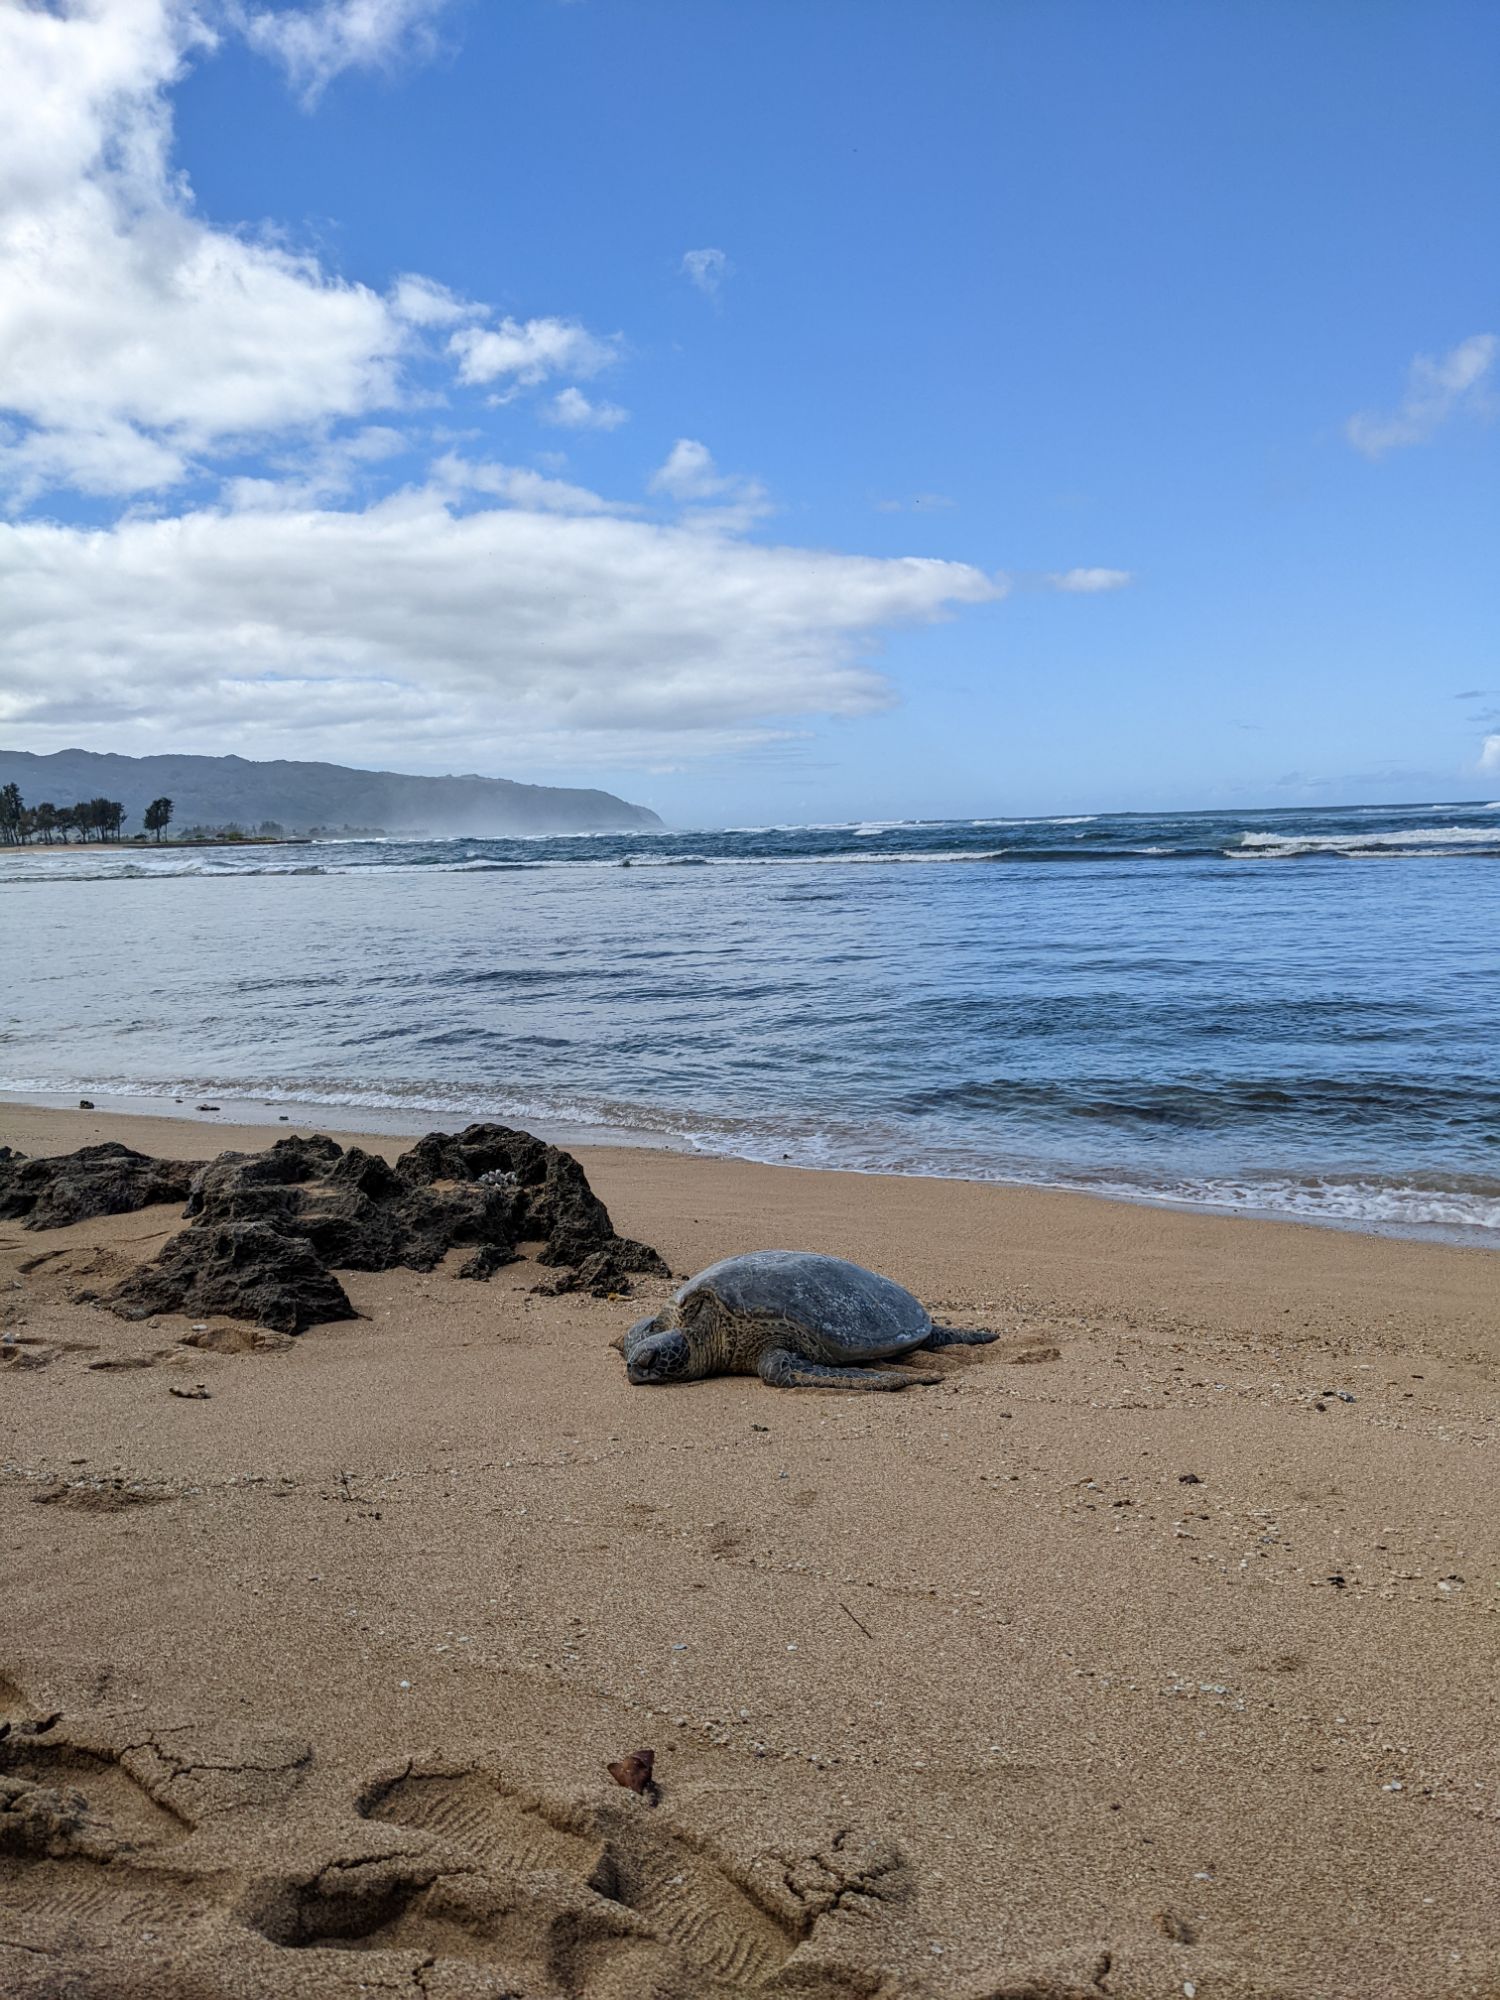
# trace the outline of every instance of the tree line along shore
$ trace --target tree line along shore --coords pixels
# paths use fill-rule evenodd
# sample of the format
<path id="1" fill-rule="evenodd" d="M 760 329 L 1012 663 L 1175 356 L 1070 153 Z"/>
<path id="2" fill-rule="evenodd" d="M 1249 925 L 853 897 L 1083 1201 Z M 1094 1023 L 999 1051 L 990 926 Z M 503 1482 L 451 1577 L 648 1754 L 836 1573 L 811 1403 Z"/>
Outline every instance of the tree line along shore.
<path id="1" fill-rule="evenodd" d="M 167 836 L 174 810 L 171 797 L 154 798 L 142 812 L 142 831 L 125 833 L 126 809 L 120 801 L 101 796 L 60 806 L 48 800 L 28 807 L 16 783 L 0 785 L 0 844 L 13 847 L 91 844 L 160 844 L 165 834 L 173 845 L 274 843 L 290 839 L 314 839 L 324 835 L 383 835 L 385 829 L 348 827 L 290 830 L 274 820 L 263 820 L 251 829 L 235 823 L 190 826 Z"/>

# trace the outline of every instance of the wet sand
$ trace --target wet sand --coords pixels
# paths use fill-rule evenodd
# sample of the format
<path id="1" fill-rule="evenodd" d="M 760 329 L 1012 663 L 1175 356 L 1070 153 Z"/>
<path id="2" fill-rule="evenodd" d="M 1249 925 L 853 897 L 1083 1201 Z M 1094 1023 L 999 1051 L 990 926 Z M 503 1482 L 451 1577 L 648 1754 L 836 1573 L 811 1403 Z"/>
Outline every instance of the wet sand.
<path id="1" fill-rule="evenodd" d="M 657 1245 L 676 1273 L 767 1243 L 832 1251 L 889 1271 L 946 1319 L 1000 1330 L 997 1345 L 939 1355 L 942 1384 L 895 1397 L 770 1391 L 751 1379 L 631 1390 L 609 1339 L 671 1288 L 638 1280 L 636 1302 L 534 1296 L 526 1262 L 475 1285 L 443 1271 L 345 1278 L 362 1320 L 259 1341 L 226 1320 L 125 1323 L 72 1295 L 104 1288 L 180 1226 L 161 1208 L 43 1234 L 0 1223 L 0 1719 L 0 1992 L 17 2000 L 207 2000 L 367 1993 L 698 2000 L 762 1991 L 814 1999 L 1057 2000 L 1057 1996 L 1443 2000 L 1500 1993 L 1500 1516 L 1494 1506 L 1500 1263 L 1488 1252 L 976 1185 L 804 1172 L 643 1151 L 580 1152 L 619 1229 Z M 0 1142 L 43 1153 L 110 1137 L 183 1158 L 266 1144 L 292 1130 L 2 1107 Z M 655 1811 L 607 1780 L 606 1761 L 651 1746 L 663 1795 Z"/>

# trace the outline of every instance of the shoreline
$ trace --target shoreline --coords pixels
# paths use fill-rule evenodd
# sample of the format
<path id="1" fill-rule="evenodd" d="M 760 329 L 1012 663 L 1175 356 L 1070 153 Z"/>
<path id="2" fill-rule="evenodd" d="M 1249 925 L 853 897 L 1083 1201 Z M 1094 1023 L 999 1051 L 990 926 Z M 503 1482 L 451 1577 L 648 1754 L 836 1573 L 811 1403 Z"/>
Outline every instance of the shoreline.
<path id="1" fill-rule="evenodd" d="M 224 847 L 232 848 L 319 844 L 312 836 L 259 835 L 246 834 L 236 839 L 221 838 L 148 840 L 131 837 L 121 840 L 95 841 L 39 841 L 0 844 L 0 855 L 8 857 L 36 854 L 91 853 L 156 853 Z"/>
<path id="2" fill-rule="evenodd" d="M 1492 1718 L 1500 1661 L 1500 1529 L 1491 1500 L 1500 1411 L 1500 1321 L 1491 1263 L 1471 1250 L 1026 1189 L 766 1166 L 638 1147 L 578 1151 L 618 1228 L 659 1248 L 676 1279 L 638 1278 L 631 1299 L 542 1295 L 529 1259 L 474 1284 L 455 1268 L 339 1274 L 360 1317 L 264 1338 L 217 1313 L 121 1321 L 92 1301 L 184 1226 L 174 1205 L 38 1232 L 0 1223 L 0 1389 L 13 1416 L 0 1473 L 6 1572 L 0 1720 L 22 1725 L 0 1757 L 6 1780 L 72 1785 L 89 1800 L 85 1853 L 0 1855 L 0 1987 L 18 2000 L 83 1999 L 350 2000 L 381 1989 L 705 2000 L 778 1989 L 815 2000 L 1061 1999 L 1107 1987 L 1125 1999 L 1474 2000 L 1500 1989 L 1500 1910 L 1491 1894 L 1500 1785 Z M 997 1343 L 932 1356 L 939 1383 L 892 1396 L 769 1390 L 752 1377 L 632 1390 L 610 1341 L 714 1258 L 774 1244 L 826 1251 L 887 1271 L 949 1322 L 997 1331 Z M 3 1106 L 0 1139 L 35 1155 L 113 1137 L 186 1159 L 311 1128 Z M 609 1783 L 606 1762 L 652 1747 L 663 1800 L 654 1812 Z M 356 1135 L 388 1157 L 407 1140 Z"/>
<path id="3" fill-rule="evenodd" d="M 1500 1252 L 1500 1229 L 1436 1222 L 1409 1223 L 1327 1214 L 1291 1213 L 1273 1206 L 1188 1199 L 1119 1187 L 1091 1188 L 1063 1180 L 1007 1178 L 840 1164 L 826 1167 L 792 1160 L 765 1161 L 735 1150 L 714 1151 L 683 1135 L 625 1126 L 589 1124 L 436 1105 L 413 1105 L 409 1111 L 386 1105 L 333 1104 L 313 1100 L 216 1097 L 213 1113 L 200 1113 L 188 1101 L 152 1093 L 101 1093 L 93 1101 L 96 1116 L 176 1120 L 191 1126 L 230 1124 L 248 1128 L 322 1129 L 337 1137 L 417 1137 L 432 1129 L 455 1129 L 477 1120 L 514 1124 L 553 1144 L 574 1151 L 606 1150 L 664 1152 L 684 1157 L 808 1173 L 836 1173 L 854 1178 L 1006 1190 L 1237 1222 L 1270 1223 L 1384 1240 Z M 71 1091 L 0 1089 L 0 1105 L 62 1113 L 75 1110 L 78 1100 Z"/>
<path id="4" fill-rule="evenodd" d="M 716 1213 L 727 1222 L 738 1198 L 752 1214 L 780 1218 L 789 1245 L 824 1248 L 861 1213 L 882 1219 L 857 1228 L 858 1248 L 833 1252 L 878 1267 L 884 1230 L 899 1238 L 914 1230 L 934 1244 L 992 1238 L 999 1257 L 1021 1255 L 1037 1269 L 1101 1267 L 1122 1255 L 1226 1269 L 1241 1283 L 1253 1273 L 1279 1299 L 1278 1267 L 1329 1290 L 1328 1308 L 1347 1308 L 1350 1283 L 1378 1299 L 1382 1286 L 1432 1285 L 1445 1300 L 1463 1297 L 1474 1310 L 1474 1327 L 1500 1331 L 1500 1297 L 1495 1293 L 1491 1246 L 1324 1225 L 1299 1218 L 1214 1211 L 1204 1206 L 1120 1199 L 1065 1188 L 761 1162 L 723 1155 L 538 1129 L 536 1135 L 575 1154 L 610 1206 L 644 1188 L 649 1208 Z M 127 1112 L 100 1103 L 91 1111 L 0 1097 L 0 1142 L 48 1154 L 115 1137 L 141 1151 L 176 1158 L 212 1158 L 222 1150 L 254 1151 L 284 1136 L 322 1134 L 393 1158 L 426 1130 L 461 1128 L 457 1117 L 435 1127 L 429 1114 L 398 1126 L 330 1117 L 235 1119 L 227 1108 L 210 1115 Z M 737 1229 L 730 1254 L 765 1244 Z M 926 1290 L 938 1282 L 933 1257 L 923 1256 Z M 686 1276 L 691 1261 L 668 1251 L 672 1268 Z M 625 1233 L 647 1235 L 626 1210 Z M 800 1240 L 821 1227 L 818 1242 Z"/>

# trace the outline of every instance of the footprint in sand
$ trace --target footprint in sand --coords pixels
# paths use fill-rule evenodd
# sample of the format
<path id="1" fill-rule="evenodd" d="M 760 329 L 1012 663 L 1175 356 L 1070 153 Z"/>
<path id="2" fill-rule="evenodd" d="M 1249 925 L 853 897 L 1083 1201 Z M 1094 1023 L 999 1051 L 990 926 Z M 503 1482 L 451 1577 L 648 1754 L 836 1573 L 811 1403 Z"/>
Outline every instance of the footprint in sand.
<path id="1" fill-rule="evenodd" d="M 9 1331 L 0 1336 L 0 1366 L 20 1370 L 45 1368 L 65 1352 L 97 1352 L 96 1344 L 69 1340 L 50 1340 L 36 1335 L 20 1334 Z"/>
<path id="2" fill-rule="evenodd" d="M 178 1926 L 208 1909 L 187 1884 L 169 1876 L 152 1877 L 151 1862 L 188 1837 L 192 1829 L 185 1819 L 161 1805 L 123 1769 L 115 1753 L 79 1742 L 57 1716 L 38 1715 L 17 1686 L 0 1677 L 0 1904 L 11 1914 L 28 1914 L 50 1939 L 62 1941 L 106 1927 Z"/>
<path id="3" fill-rule="evenodd" d="M 825 1855 L 763 1856 L 744 1872 L 627 1793 L 572 1801 L 537 1794 L 490 1770 L 464 1765 L 404 1766 L 367 1784 L 343 1833 L 329 1845 L 326 1822 L 299 1814 L 292 1801 L 313 1761 L 311 1749 L 266 1727 L 166 1728 L 120 1748 L 97 1727 L 48 1714 L 0 1675 L 0 1905 L 9 1921 L 0 1942 L 0 1987 L 51 2000 L 47 1969 L 61 1958 L 96 1969 L 77 1989 L 90 2000 L 155 1992 L 140 1976 L 158 1950 L 192 1972 L 204 1999 L 303 1991 L 342 1996 L 439 1980 L 454 2000 L 733 2000 L 748 1993 L 794 1992 L 803 2000 L 843 2000 L 870 1989 L 845 1972 L 832 1924 L 896 1893 L 894 1866 L 838 1835 Z M 211 1836 L 222 1814 L 241 1826 L 262 1816 L 304 1864 L 248 1877 Z"/>
<path id="4" fill-rule="evenodd" d="M 811 1926 L 798 1918 L 776 1915 L 749 1894 L 716 1859 L 631 1798 L 572 1808 L 551 1804 L 484 1771 L 442 1769 L 429 1772 L 411 1771 L 369 1787 L 360 1805 L 364 1815 L 434 1835 L 478 1872 L 502 1882 L 551 1873 L 586 1891 L 595 1908 L 602 1904 L 637 1920 L 622 1928 L 625 1939 L 653 1940 L 681 1962 L 689 1977 L 689 1988 L 706 1996 L 758 1991 L 785 1962 Z M 567 1990 L 593 1991 L 586 1979 Z"/>

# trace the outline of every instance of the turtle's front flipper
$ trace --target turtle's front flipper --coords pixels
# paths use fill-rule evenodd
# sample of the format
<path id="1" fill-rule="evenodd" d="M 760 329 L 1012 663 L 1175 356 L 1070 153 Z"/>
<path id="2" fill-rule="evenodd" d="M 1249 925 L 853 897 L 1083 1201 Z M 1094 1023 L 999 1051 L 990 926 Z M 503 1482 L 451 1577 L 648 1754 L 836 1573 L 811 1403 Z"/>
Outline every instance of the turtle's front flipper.
<path id="1" fill-rule="evenodd" d="M 934 1325 L 931 1332 L 919 1346 L 924 1350 L 931 1351 L 951 1346 L 988 1344 L 998 1339 L 999 1335 L 995 1331 L 966 1329 L 938 1325 Z"/>
<path id="2" fill-rule="evenodd" d="M 757 1368 L 762 1380 L 771 1387 L 898 1391 L 912 1386 L 936 1384 L 943 1379 L 940 1375 L 904 1369 L 878 1369 L 858 1366 L 842 1367 L 814 1363 L 784 1348 L 771 1348 L 761 1355 Z"/>

